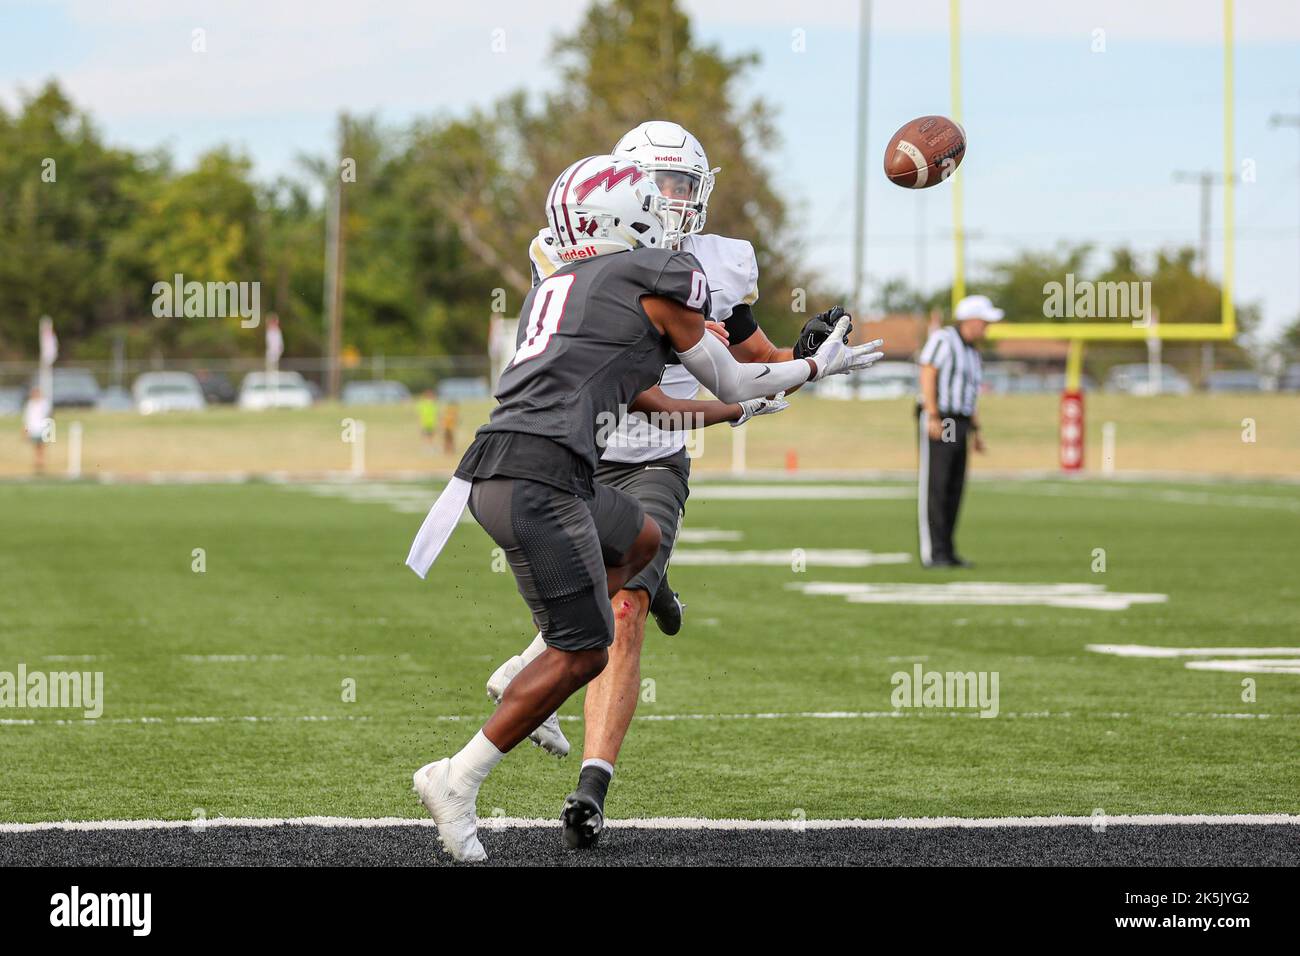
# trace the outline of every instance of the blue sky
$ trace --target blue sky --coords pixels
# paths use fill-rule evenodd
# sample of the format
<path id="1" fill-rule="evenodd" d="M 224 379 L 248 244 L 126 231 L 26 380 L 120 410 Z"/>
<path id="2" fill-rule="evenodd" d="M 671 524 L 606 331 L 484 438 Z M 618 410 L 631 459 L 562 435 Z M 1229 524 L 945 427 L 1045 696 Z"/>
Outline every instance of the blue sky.
<path id="1" fill-rule="evenodd" d="M 167 145 L 183 163 L 220 142 L 237 144 L 251 154 L 262 177 L 294 172 L 296 155 L 326 151 L 337 110 L 374 111 L 393 123 L 429 113 L 457 113 L 516 88 L 544 89 L 556 80 L 547 63 L 552 36 L 573 26 L 585 5 L 581 0 L 503 0 L 475 9 L 405 0 L 386 3 L 135 0 L 33 3 L 0 1 L 0 100 L 12 107 L 19 91 L 55 75 L 94 116 L 110 140 L 138 148 Z M 1087 240 L 1103 249 L 1123 242 L 1144 251 L 1198 241 L 1198 190 L 1172 182 L 1174 170 L 1218 169 L 1222 164 L 1221 0 L 1084 0 L 1050 4 L 1021 0 L 963 0 L 963 117 L 971 141 L 963 170 L 971 268 L 1019 249 Z M 857 9 L 856 0 L 688 0 L 698 36 L 730 52 L 757 51 L 763 61 L 746 79 L 745 92 L 775 106 L 783 145 L 768 161 L 797 210 L 808 265 L 846 287 L 850 281 Z M 1261 303 L 1270 333 L 1300 314 L 1300 131 L 1268 128 L 1272 112 L 1300 113 L 1300 5 L 1289 0 L 1237 0 L 1236 156 L 1253 160 L 1258 180 L 1237 190 L 1237 287 L 1239 300 Z M 875 0 L 868 156 L 868 275 L 873 286 L 894 275 L 934 288 L 951 278 L 950 201 L 947 184 L 919 194 L 894 187 L 880 174 L 880 154 L 894 129 L 916 114 L 950 112 L 946 0 Z M 1216 193 L 1211 266 L 1216 276 L 1222 264 L 1222 205 Z M 193 29 L 205 30 L 207 53 L 191 51 Z M 506 50 L 493 53 L 492 30 L 503 30 Z M 1091 52 L 1097 29 L 1105 30 L 1106 52 Z M 792 50 L 794 30 L 803 30 L 805 51 Z"/>

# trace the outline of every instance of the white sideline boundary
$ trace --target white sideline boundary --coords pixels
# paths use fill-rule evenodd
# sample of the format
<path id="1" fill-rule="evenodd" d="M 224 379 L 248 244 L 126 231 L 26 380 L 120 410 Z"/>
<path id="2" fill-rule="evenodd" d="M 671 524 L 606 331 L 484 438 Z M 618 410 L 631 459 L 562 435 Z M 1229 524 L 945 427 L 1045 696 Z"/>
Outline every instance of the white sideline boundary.
<path id="1" fill-rule="evenodd" d="M 1300 825 L 1300 814 L 1189 814 L 1097 815 L 1081 816 L 1019 816 L 984 818 L 944 817 L 931 818 L 778 820 L 716 819 L 688 817 L 636 818 L 607 821 L 607 825 L 615 829 L 670 830 L 776 831 L 787 830 L 895 830 L 1037 828 L 1104 825 L 1109 826 L 1264 825 Z M 24 833 L 60 830 L 85 832 L 231 828 L 271 828 L 283 826 L 330 828 L 435 827 L 433 819 L 405 817 L 353 818 L 320 816 L 295 818 L 225 818 L 174 820 L 141 819 L 137 820 L 65 821 L 22 823 L 0 823 L 0 833 Z M 480 817 L 479 826 L 486 830 L 544 828 L 558 828 L 559 820 L 547 818 Z"/>
<path id="2" fill-rule="evenodd" d="M 109 725 L 191 725 L 355 722 L 382 722 L 390 718 L 371 715 L 233 715 L 221 716 L 121 717 L 79 718 L 0 718 L 0 727 L 55 727 Z M 637 722 L 726 721 L 930 719 L 981 718 L 980 710 L 972 708 L 909 708 L 883 711 L 828 711 L 737 713 L 701 713 L 637 714 L 632 719 Z M 1300 713 L 1254 712 L 1179 712 L 1171 713 L 1031 711 L 1027 712 L 1000 712 L 997 719 L 1101 719 L 1108 720 L 1173 718 L 1178 719 L 1300 719 Z M 442 714 L 422 718 L 431 722 L 444 723 L 481 722 L 487 718 L 484 714 Z M 557 717 L 562 722 L 583 722 L 582 715 L 567 714 Z"/>

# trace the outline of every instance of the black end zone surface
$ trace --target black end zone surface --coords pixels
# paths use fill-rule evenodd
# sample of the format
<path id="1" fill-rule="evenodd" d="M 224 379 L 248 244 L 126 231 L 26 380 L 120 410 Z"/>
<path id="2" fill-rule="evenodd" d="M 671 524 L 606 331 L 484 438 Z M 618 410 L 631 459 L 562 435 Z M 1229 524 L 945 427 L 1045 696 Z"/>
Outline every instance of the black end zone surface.
<path id="1" fill-rule="evenodd" d="M 1300 866 L 1300 827 L 1289 825 L 1110 825 L 1100 834 L 1085 826 L 979 829 L 955 828 L 924 830 L 879 829 L 785 830 L 705 830 L 616 828 L 607 830 L 596 850 L 570 852 L 563 847 L 558 827 L 483 829 L 479 832 L 491 865 L 658 866 L 813 865 L 817 866 L 1016 865 L 1053 866 Z M 206 829 L 51 831 L 0 834 L 0 866 L 109 866 L 136 865 L 229 866 L 408 866 L 453 865 L 439 846 L 434 827 L 320 827 L 288 824 L 274 827 L 211 826 Z"/>

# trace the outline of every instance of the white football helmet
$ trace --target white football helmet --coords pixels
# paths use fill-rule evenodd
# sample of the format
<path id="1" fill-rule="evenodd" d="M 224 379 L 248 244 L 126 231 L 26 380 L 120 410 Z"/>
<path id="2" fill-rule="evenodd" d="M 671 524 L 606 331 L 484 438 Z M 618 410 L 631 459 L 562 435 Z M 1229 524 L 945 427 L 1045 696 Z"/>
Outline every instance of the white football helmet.
<path id="1" fill-rule="evenodd" d="M 692 134 L 679 124 L 666 121 L 648 121 L 623 135 L 612 152 L 619 159 L 632 159 L 651 172 L 664 198 L 657 203 L 667 231 L 664 242 L 670 248 L 677 248 L 682 237 L 701 232 L 706 222 L 707 203 L 714 185 L 717 168 L 711 169 L 702 146 Z"/>
<path id="2" fill-rule="evenodd" d="M 607 155 L 588 157 L 572 164 L 557 179 L 549 191 L 546 202 L 546 214 L 554 242 L 554 257 L 566 264 L 607 254 L 643 247 L 664 248 L 664 224 L 653 203 L 661 198 L 652 176 L 637 163 Z"/>

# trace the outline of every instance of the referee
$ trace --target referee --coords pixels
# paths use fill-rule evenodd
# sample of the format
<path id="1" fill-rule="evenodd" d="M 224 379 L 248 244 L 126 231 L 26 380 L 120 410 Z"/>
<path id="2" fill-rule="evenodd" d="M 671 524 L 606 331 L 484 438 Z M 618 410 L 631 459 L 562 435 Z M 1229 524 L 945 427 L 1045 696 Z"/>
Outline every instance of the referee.
<path id="1" fill-rule="evenodd" d="M 926 568 L 966 568 L 972 566 L 956 552 L 953 537 L 964 487 L 968 439 L 980 454 L 986 450 L 979 431 L 976 408 L 982 375 L 977 344 L 984 339 L 988 324 L 1002 319 L 1004 315 L 986 296 L 974 295 L 960 300 L 955 311 L 956 325 L 943 327 L 930 334 L 920 355 L 921 394 L 918 406 L 919 465 L 918 474 L 918 517 L 921 563 Z"/>

